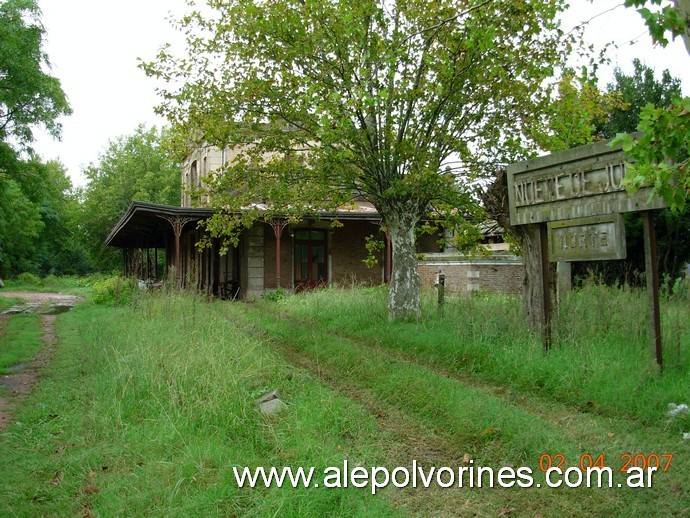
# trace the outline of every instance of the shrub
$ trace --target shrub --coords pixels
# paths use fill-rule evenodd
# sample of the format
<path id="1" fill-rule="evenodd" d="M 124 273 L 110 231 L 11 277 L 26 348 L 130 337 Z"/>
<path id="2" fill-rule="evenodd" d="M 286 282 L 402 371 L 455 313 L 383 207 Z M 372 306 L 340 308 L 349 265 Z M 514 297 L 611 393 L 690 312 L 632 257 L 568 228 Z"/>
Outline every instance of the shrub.
<path id="1" fill-rule="evenodd" d="M 264 299 L 276 302 L 281 300 L 285 298 L 287 294 L 284 288 L 281 287 L 277 289 L 266 293 L 263 297 Z"/>
<path id="2" fill-rule="evenodd" d="M 38 276 L 28 272 L 24 272 L 17 276 L 17 280 L 24 284 L 35 286 L 40 286 L 42 280 Z"/>
<path id="3" fill-rule="evenodd" d="M 118 276 L 103 279 L 94 283 L 92 288 L 93 300 L 97 304 L 113 306 L 131 303 L 137 290 L 137 284 L 135 280 L 131 278 L 125 278 Z"/>

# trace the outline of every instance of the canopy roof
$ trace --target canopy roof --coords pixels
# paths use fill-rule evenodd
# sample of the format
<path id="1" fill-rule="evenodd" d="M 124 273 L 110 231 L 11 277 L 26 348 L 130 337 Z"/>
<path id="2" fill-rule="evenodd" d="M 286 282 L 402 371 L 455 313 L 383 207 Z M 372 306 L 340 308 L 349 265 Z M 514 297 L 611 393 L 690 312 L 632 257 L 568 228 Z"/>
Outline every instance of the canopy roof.
<path id="1" fill-rule="evenodd" d="M 129 207 L 118 223 L 114 227 L 105 241 L 107 245 L 122 248 L 166 248 L 166 242 L 171 244 L 174 237 L 171 220 L 177 217 L 188 222 L 184 230 L 194 227 L 194 222 L 208 218 L 214 214 L 213 209 L 201 208 L 178 207 L 134 201 Z M 313 218 L 326 219 L 359 220 L 380 221 L 380 215 L 370 203 L 358 201 L 353 205 L 329 212 L 317 212 Z"/>
<path id="2" fill-rule="evenodd" d="M 124 248 L 166 248 L 166 242 L 173 237 L 172 225 L 166 218 L 180 217 L 198 221 L 210 217 L 213 213 L 211 209 L 197 208 L 184 208 L 172 206 L 140 202 L 135 201 L 131 204 L 126 212 L 114 227 L 105 241 L 106 245 Z"/>

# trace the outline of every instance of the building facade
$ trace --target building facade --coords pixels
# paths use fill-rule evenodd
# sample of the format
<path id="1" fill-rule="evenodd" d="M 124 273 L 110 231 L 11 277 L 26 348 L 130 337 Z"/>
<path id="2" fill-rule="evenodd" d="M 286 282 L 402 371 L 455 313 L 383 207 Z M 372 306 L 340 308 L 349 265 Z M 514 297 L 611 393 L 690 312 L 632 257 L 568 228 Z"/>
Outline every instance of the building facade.
<path id="1" fill-rule="evenodd" d="M 108 236 L 106 244 L 124 249 L 127 273 L 152 281 L 170 274 L 179 286 L 196 288 L 209 294 L 230 299 L 253 299 L 279 287 L 289 291 L 298 291 L 323 286 L 360 284 L 373 285 L 389 282 L 392 265 L 390 243 L 382 229 L 380 216 L 371 204 L 362 201 L 337 211 L 319 213 L 296 224 L 280 218 L 256 222 L 239 236 L 238 244 L 221 253 L 222 243 L 217 239 L 212 239 L 209 247 L 197 248 L 206 231 L 198 224 L 214 213 L 206 207 L 209 200 L 201 193 L 204 179 L 233 158 L 233 151 L 207 146 L 196 150 L 181 164 L 182 190 L 179 207 L 134 202 Z M 474 259 L 460 256 L 452 250 L 444 252 L 440 247 L 436 236 L 424 235 L 418 240 L 418 251 L 423 259 L 420 263 L 420 274 L 424 285 L 430 285 L 439 268 L 446 274 L 448 291 L 517 291 L 521 285 L 522 271 L 518 260 L 505 260 L 486 263 L 487 259 Z M 370 253 L 366 247 L 367 239 L 372 237 L 384 243 L 383 249 L 375 253 L 375 267 L 366 267 L 365 262 Z M 467 283 L 451 280 L 457 278 L 469 279 Z"/>

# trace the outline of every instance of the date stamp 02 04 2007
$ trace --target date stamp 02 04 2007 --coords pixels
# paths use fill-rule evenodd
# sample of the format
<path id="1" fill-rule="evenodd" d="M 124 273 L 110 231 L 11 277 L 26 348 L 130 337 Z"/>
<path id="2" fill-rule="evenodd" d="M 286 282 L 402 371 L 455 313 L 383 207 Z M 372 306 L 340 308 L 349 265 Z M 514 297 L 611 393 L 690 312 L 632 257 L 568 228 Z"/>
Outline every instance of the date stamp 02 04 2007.
<path id="1" fill-rule="evenodd" d="M 671 464 L 674 455 L 670 453 L 652 453 L 648 454 L 638 453 L 634 454 L 630 453 L 622 453 L 619 458 L 619 465 L 615 469 L 621 472 L 625 473 L 632 467 L 644 469 L 655 468 L 662 472 L 667 472 Z M 568 462 L 564 454 L 558 453 L 553 454 L 545 453 L 539 457 L 539 467 L 541 471 L 545 472 L 552 468 L 562 469 L 568 466 Z M 600 468 L 613 467 L 607 465 L 607 461 L 606 457 L 603 453 L 596 456 L 587 453 L 580 455 L 578 466 L 583 472 L 590 468 Z"/>

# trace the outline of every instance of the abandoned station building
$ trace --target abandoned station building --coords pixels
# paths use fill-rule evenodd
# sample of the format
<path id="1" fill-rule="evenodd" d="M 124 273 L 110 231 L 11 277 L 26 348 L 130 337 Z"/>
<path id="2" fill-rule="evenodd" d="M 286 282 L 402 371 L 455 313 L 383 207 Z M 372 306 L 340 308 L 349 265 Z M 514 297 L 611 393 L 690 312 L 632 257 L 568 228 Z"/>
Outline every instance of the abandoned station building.
<path id="1" fill-rule="evenodd" d="M 106 244 L 123 249 L 126 273 L 144 280 L 156 280 L 173 273 L 179 286 L 192 287 L 220 297 L 252 299 L 279 287 L 289 291 L 307 289 L 323 285 L 377 284 L 389 282 L 391 269 L 390 244 L 381 228 L 381 218 L 373 206 L 365 201 L 333 212 L 324 212 L 296 224 L 287 224 L 286 220 L 258 221 L 242 232 L 238 245 L 221 256 L 221 242 L 214 238 L 212 246 L 199 250 L 196 246 L 205 231 L 197 224 L 212 215 L 213 211 L 203 206 L 209 201 L 202 196 L 194 199 L 190 193 L 201 186 L 204 177 L 231 159 L 231 151 L 208 146 L 198 149 L 182 163 L 181 207 L 133 202 L 106 239 Z M 422 285 L 432 285 L 439 269 L 446 275 L 446 290 L 452 292 L 469 292 L 477 290 L 515 292 L 520 290 L 524 272 L 520 259 L 508 253 L 507 248 L 498 234 L 487 233 L 486 245 L 492 252 L 488 257 L 470 258 L 460 255 L 452 249 L 441 250 L 434 235 L 424 234 L 418 239 L 418 251 L 421 258 L 419 269 Z M 369 254 L 366 245 L 366 238 L 373 235 L 387 244 L 379 253 L 377 265 L 371 268 L 363 263 Z M 334 219 L 338 220 L 339 226 L 331 225 Z"/>

